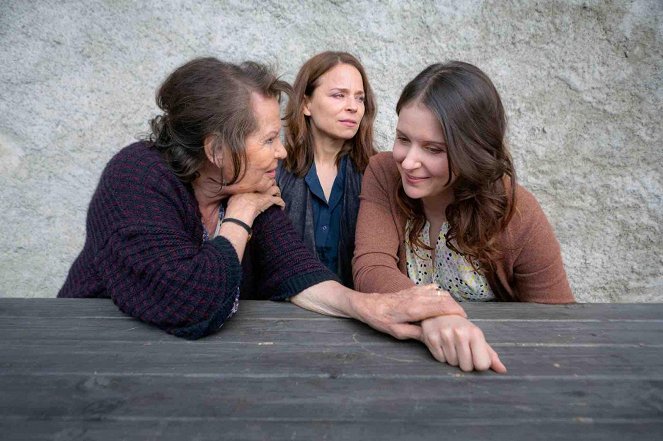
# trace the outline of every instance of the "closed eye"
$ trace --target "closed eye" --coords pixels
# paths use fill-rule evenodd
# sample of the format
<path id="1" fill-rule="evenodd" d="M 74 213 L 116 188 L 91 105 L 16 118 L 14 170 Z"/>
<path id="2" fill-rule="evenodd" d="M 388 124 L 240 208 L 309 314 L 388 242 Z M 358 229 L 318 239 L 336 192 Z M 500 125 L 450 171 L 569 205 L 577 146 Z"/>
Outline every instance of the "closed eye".
<path id="1" fill-rule="evenodd" d="M 434 145 L 427 145 L 429 146 L 424 146 L 424 149 L 429 152 L 433 154 L 437 154 L 444 153 L 446 152 L 446 148 L 440 146 Z"/>

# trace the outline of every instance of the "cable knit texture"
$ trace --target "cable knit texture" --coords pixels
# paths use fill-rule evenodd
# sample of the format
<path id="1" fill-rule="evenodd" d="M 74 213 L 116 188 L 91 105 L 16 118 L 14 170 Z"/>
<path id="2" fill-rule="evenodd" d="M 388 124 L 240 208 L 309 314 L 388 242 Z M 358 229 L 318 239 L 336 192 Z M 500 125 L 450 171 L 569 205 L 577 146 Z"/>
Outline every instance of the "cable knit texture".
<path id="1" fill-rule="evenodd" d="M 495 294 L 503 300 L 549 303 L 570 303 L 574 300 L 563 265 L 560 247 L 553 230 L 544 213 L 534 196 L 519 184 L 516 190 L 516 210 L 506 229 L 499 234 L 498 242 L 504 256 L 496 263 L 496 271 L 486 275 Z M 400 176 L 391 152 L 384 152 L 372 157 L 364 175 L 356 235 L 356 242 L 353 266 L 355 289 L 365 292 L 393 292 L 408 288 L 414 285 L 407 275 L 405 253 L 405 233 L 406 217 L 396 202 L 397 188 L 401 185 Z"/>
<path id="2" fill-rule="evenodd" d="M 274 206 L 255 219 L 253 227 L 254 234 L 247 247 L 242 265 L 231 243 L 221 236 L 203 243 L 203 229 L 197 204 L 191 188 L 177 178 L 150 144 L 141 141 L 124 148 L 106 166 L 89 207 L 84 248 L 73 264 L 58 297 L 110 297 L 123 312 L 181 337 L 195 339 L 216 331 L 235 312 L 239 294 L 242 298 L 284 300 L 315 284 L 336 278 L 305 248 L 283 211 Z"/>

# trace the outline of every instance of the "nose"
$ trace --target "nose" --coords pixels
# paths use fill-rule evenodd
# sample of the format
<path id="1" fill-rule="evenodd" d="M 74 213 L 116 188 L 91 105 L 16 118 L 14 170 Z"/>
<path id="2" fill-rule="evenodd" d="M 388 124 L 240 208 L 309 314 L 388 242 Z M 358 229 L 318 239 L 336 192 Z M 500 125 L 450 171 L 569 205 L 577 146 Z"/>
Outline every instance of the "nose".
<path id="1" fill-rule="evenodd" d="M 415 146 L 411 146 L 408 150 L 406 155 L 401 163 L 401 167 L 406 170 L 411 171 L 416 169 L 421 166 L 421 162 L 418 156 L 419 156 L 418 148 Z"/>
<path id="2" fill-rule="evenodd" d="M 279 139 L 276 143 L 274 151 L 275 158 L 279 159 L 283 159 L 287 157 L 287 152 L 279 137 Z"/>
<path id="3" fill-rule="evenodd" d="M 346 105 L 346 109 L 351 112 L 357 112 L 358 107 L 356 98 L 352 96 L 348 96 L 347 102 Z"/>

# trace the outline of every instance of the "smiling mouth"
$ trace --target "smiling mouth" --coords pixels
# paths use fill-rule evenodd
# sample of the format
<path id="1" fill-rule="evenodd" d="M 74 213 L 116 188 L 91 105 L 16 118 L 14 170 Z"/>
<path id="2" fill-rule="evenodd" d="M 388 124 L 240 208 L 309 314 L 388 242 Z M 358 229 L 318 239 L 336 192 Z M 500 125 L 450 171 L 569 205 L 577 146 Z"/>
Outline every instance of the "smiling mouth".
<path id="1" fill-rule="evenodd" d="M 419 183 L 429 178 L 426 177 L 418 177 L 412 176 L 406 173 L 404 173 L 404 175 L 406 179 L 409 183 Z"/>

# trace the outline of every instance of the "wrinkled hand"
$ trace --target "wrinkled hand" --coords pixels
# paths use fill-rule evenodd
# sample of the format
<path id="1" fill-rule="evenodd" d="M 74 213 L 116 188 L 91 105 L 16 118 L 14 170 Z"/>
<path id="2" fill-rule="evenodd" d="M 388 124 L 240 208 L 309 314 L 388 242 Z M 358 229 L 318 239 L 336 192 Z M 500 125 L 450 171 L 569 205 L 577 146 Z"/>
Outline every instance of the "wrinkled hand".
<path id="1" fill-rule="evenodd" d="M 433 317 L 444 315 L 451 315 L 466 317 L 464 310 L 446 291 L 439 289 L 435 284 L 421 286 L 417 286 L 394 293 L 368 294 L 363 295 L 358 298 L 357 312 L 360 319 L 374 328 L 382 332 L 387 333 L 399 339 L 406 339 L 411 338 L 421 340 L 422 336 L 422 328 L 415 323 Z"/>
<path id="2" fill-rule="evenodd" d="M 228 217 L 238 218 L 251 225 L 257 216 L 273 205 L 285 207 L 285 203 L 281 197 L 281 193 L 279 188 L 275 183 L 265 190 L 260 192 L 240 193 L 232 195 L 229 199 L 225 215 Z"/>
<path id="3" fill-rule="evenodd" d="M 468 372 L 473 370 L 482 371 L 491 369 L 499 373 L 506 373 L 506 368 L 499 359 L 498 355 L 486 341 L 484 334 L 478 327 L 465 318 L 457 315 L 449 315 L 431 318 L 423 321 L 421 327 L 423 332 L 421 340 L 428 348 L 433 356 L 440 362 L 446 362 L 453 366 L 459 366 L 461 370 Z"/>

